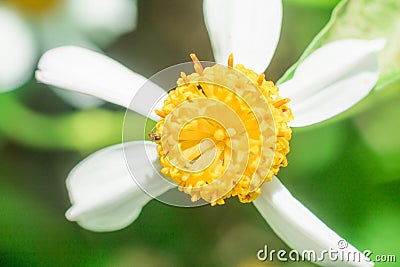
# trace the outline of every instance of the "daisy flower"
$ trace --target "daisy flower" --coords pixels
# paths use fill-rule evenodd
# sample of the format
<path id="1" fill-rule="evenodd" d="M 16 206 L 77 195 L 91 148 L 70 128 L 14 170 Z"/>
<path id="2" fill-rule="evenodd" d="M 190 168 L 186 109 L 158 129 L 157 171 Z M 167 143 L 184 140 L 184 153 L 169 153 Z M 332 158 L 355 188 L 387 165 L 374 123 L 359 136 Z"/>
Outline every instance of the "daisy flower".
<path id="1" fill-rule="evenodd" d="M 163 194 L 172 190 L 181 194 L 175 187 L 189 195 L 193 202 L 204 201 L 213 205 L 224 204 L 227 198 L 238 197 L 241 202 L 252 202 L 278 236 L 292 248 L 299 251 L 314 250 L 318 256 L 331 249 L 340 250 L 338 261 L 310 259 L 320 265 L 355 266 L 372 266 L 373 264 L 356 249 L 328 227 L 295 198 L 289 192 L 276 176 L 280 168 L 286 166 L 292 127 L 303 127 L 326 120 L 350 108 L 369 93 L 378 79 L 379 71 L 376 55 L 385 45 L 385 39 L 369 40 L 349 39 L 332 42 L 318 49 L 300 64 L 291 79 L 277 86 L 262 74 L 269 64 L 279 40 L 282 15 L 282 1 L 205 0 L 203 6 L 205 20 L 217 64 L 204 67 L 207 63 L 199 62 L 196 56 L 192 54 L 195 72 L 188 75 L 182 72 L 176 87 L 168 93 L 144 77 L 131 71 L 112 59 L 92 51 L 77 47 L 61 47 L 48 51 L 40 60 L 36 77 L 41 82 L 94 96 L 127 108 L 157 121 L 155 130 L 149 134 L 152 141 L 134 141 L 108 147 L 92 154 L 73 169 L 66 181 L 72 205 L 66 213 L 67 218 L 92 231 L 111 231 L 120 229 L 132 223 L 139 215 L 143 206 L 153 198 L 162 199 Z M 348 255 L 357 255 L 358 259 L 352 260 Z M 184 65 L 176 65 L 172 72 Z M 234 61 L 242 64 L 234 65 Z"/>
<path id="2" fill-rule="evenodd" d="M 63 45 L 78 45 L 97 50 L 105 46 L 122 34 L 132 30 L 136 24 L 136 0 L 130 0 L 12 0 L 0 1 L 0 34 L 1 38 L 0 47 L 0 92 L 10 91 L 21 86 L 30 80 L 40 54 L 49 49 Z M 73 105 L 85 104 L 81 95 L 77 97 L 63 92 L 55 91 Z M 96 99 L 85 96 L 87 100 Z M 98 100 L 94 102 L 102 102 Z"/>

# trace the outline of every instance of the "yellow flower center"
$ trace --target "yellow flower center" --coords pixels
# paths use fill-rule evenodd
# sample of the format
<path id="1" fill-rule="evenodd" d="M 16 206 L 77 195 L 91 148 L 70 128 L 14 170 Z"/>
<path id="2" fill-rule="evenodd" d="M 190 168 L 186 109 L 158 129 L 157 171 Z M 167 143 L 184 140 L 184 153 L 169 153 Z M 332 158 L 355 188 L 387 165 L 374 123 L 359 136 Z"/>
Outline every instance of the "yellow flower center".
<path id="1" fill-rule="evenodd" d="M 223 200 L 236 195 L 242 203 L 253 201 L 260 194 L 263 183 L 270 181 L 280 168 L 287 165 L 286 155 L 289 151 L 289 141 L 291 137 L 291 129 L 287 123 L 294 118 L 288 106 L 289 99 L 282 99 L 278 93 L 279 89 L 270 81 L 266 81 L 264 74 L 259 75 L 241 65 L 233 66 L 233 55 L 228 58 L 228 67 L 216 65 L 204 69 L 194 54 L 191 54 L 196 72 L 189 75 L 182 73 L 175 89 L 170 91 L 161 110 L 155 112 L 161 117 L 156 126 L 156 132 L 149 135 L 156 143 L 163 174 L 178 184 L 180 190 L 190 195 L 193 202 L 201 198 L 213 205 L 226 203 Z"/>
<path id="2" fill-rule="evenodd" d="M 39 16 L 49 12 L 53 10 L 60 4 L 61 0 L 0 0 L 0 3 L 4 3 L 10 6 L 27 15 L 34 16 Z"/>

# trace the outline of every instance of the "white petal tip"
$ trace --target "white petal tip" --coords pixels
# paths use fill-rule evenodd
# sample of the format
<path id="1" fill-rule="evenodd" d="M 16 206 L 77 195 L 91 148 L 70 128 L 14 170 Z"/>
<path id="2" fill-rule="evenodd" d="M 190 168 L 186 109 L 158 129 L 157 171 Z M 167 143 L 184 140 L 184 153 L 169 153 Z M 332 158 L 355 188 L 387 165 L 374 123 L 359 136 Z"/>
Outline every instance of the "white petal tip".
<path id="1" fill-rule="evenodd" d="M 39 82 L 43 83 L 43 77 L 41 71 L 37 70 L 36 72 L 35 70 L 35 79 Z"/>
<path id="2" fill-rule="evenodd" d="M 95 97 L 125 107 L 130 107 L 130 103 L 133 98 L 147 81 L 145 77 L 133 72 L 118 62 L 98 52 L 75 46 L 62 46 L 47 51 L 41 58 L 38 64 L 38 69 L 36 73 L 37 80 L 41 82 L 58 88 L 76 92 Z M 148 114 L 148 103 L 154 103 L 149 100 L 149 96 L 158 97 L 166 91 L 158 87 L 153 89 L 149 94 L 141 94 L 146 97 L 146 101 L 143 101 L 144 105 L 138 105 L 132 109 L 145 116 Z"/>
<path id="3" fill-rule="evenodd" d="M 255 71 L 260 73 L 264 72 L 272 58 L 279 40 L 282 20 L 282 0 L 271 0 L 267 1 L 261 0 L 252 1 L 230 0 L 215 1 L 215 0 L 203 1 L 203 7 L 205 23 L 209 34 L 216 62 L 219 63 L 225 63 L 230 53 L 234 53 L 235 57 L 235 61 L 239 62 Z M 237 18 L 241 18 L 240 23 Z M 252 34 L 258 32 L 262 34 Z"/>
<path id="4" fill-rule="evenodd" d="M 372 50 L 377 52 L 381 50 L 386 46 L 387 40 L 383 38 L 378 38 L 380 39 L 371 40 L 370 42 Z"/>
<path id="5" fill-rule="evenodd" d="M 73 206 L 72 207 L 68 209 L 65 213 L 65 216 L 67 220 L 72 221 L 76 221 L 77 219 L 78 213 L 77 215 Z"/>
<path id="6" fill-rule="evenodd" d="M 293 78 L 280 86 L 283 97 L 289 98 L 292 100 L 290 104 L 294 115 L 294 121 L 289 125 L 293 127 L 308 126 L 326 120 L 352 107 L 367 95 L 374 87 L 379 77 L 379 61 L 377 53 L 383 49 L 386 44 L 386 40 L 382 38 L 372 40 L 354 39 L 344 39 L 327 44 L 318 49 L 304 60 L 297 68 Z"/>
<path id="7" fill-rule="evenodd" d="M 61 46 L 49 50 L 44 53 L 41 57 L 38 63 L 38 68 L 41 69 L 48 64 L 45 64 L 50 60 L 51 63 L 53 61 L 53 57 L 59 57 L 59 55 L 62 55 L 67 52 L 72 51 L 76 51 L 89 50 L 87 49 L 75 46 Z"/>

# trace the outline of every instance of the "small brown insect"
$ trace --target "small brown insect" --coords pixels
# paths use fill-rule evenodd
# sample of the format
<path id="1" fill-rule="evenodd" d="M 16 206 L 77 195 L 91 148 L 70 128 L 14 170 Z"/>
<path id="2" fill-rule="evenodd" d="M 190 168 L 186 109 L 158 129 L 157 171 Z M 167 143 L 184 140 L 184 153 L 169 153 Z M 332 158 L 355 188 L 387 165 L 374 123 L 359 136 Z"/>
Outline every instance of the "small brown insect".
<path id="1" fill-rule="evenodd" d="M 149 138 L 153 141 L 159 141 L 161 138 L 162 137 L 153 132 L 150 132 L 148 135 Z"/>

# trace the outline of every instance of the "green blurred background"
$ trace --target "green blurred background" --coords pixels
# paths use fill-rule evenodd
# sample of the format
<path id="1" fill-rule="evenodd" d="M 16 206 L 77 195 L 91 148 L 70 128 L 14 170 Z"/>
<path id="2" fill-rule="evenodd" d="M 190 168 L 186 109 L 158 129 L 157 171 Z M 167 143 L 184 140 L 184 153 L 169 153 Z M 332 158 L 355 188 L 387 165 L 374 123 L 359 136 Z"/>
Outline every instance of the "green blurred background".
<path id="1" fill-rule="evenodd" d="M 126 229 L 112 233 L 91 233 L 64 219 L 64 212 L 70 206 L 64 182 L 69 170 L 88 154 L 107 145 L 120 142 L 124 110 L 109 103 L 97 109 L 82 111 L 74 110 L 56 96 L 45 86 L 32 81 L 19 90 L 0 95 L 0 266 L 31 266 L 258 266 L 310 266 L 310 263 L 259 262 L 255 254 L 266 245 L 273 249 L 288 249 L 268 226 L 252 204 L 240 204 L 236 199 L 230 199 L 225 206 L 178 209 L 152 200 L 144 209 L 139 219 Z M 294 130 L 288 167 L 280 172 L 279 177 L 295 196 L 333 229 L 361 250 L 368 249 L 377 254 L 395 254 L 400 262 L 400 167 L 399 108 L 400 94 L 392 93 L 390 97 L 382 97 L 377 101 L 366 100 L 361 104 L 364 108 L 349 118 L 309 129 Z M 214 60 L 202 16 L 201 1 L 164 0 L 143 0 L 138 2 L 139 20 L 137 30 L 124 36 L 106 50 L 107 54 L 123 63 L 135 71 L 148 77 L 166 67 L 189 60 L 189 53 L 195 52 L 201 60 Z M 267 78 L 276 81 L 298 58 L 313 38 L 327 22 L 336 1 L 306 1 L 286 0 L 284 4 L 284 13 L 282 33 L 277 52 L 267 72 Z M 375 266 L 397 266 L 396 263 L 379 263 Z M 396 84 L 391 87 L 391 92 L 400 90 Z M 138 130 L 136 138 L 141 139 L 142 131 Z M 138 124 L 145 120 L 138 116 Z"/>

